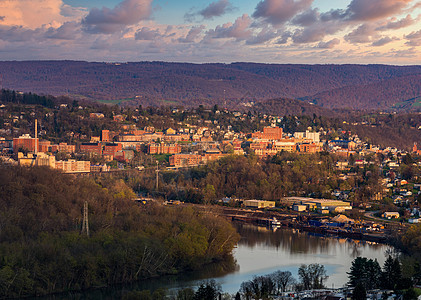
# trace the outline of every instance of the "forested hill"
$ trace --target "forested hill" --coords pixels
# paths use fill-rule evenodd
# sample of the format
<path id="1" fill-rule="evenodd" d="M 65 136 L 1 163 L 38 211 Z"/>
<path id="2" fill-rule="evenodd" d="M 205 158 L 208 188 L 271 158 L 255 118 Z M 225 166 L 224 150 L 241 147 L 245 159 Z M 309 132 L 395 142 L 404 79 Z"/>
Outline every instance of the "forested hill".
<path id="1" fill-rule="evenodd" d="M 114 100 L 114 104 L 123 101 L 135 105 L 144 105 L 181 104 L 187 106 L 196 106 L 200 104 L 226 104 L 231 107 L 263 100 L 278 98 L 287 98 L 298 99 L 328 108 L 385 109 L 421 96 L 420 90 L 421 82 L 421 66 L 355 65 L 289 65 L 246 63 L 218 64 L 199 64 L 156 62 L 106 63 L 75 61 L 9 61 L 0 63 L 0 74 L 2 78 L 2 87 L 27 92 L 42 94 L 61 95 L 98 100 Z"/>
<path id="2" fill-rule="evenodd" d="M 44 167 L 25 168 L 0 165 L 0 299 L 19 298 L 30 296 L 39 296 L 52 293 L 85 289 L 140 280 L 151 277 L 197 269 L 211 262 L 219 261 L 232 262 L 231 252 L 239 238 L 234 228 L 227 221 L 211 215 L 204 215 L 190 207 L 182 208 L 167 207 L 159 204 L 140 205 L 131 200 L 135 197 L 134 191 L 122 181 L 115 178 L 104 178 L 72 177 Z M 88 202 L 89 238 L 85 231 L 81 235 L 82 213 L 85 201 Z"/>

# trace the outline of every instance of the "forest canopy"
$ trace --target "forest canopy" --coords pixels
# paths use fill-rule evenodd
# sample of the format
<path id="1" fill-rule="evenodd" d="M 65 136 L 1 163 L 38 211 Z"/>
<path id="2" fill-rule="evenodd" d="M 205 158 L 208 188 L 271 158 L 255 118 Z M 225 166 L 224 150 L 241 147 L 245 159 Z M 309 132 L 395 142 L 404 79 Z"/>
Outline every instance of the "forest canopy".
<path id="1" fill-rule="evenodd" d="M 69 176 L 46 168 L 25 168 L 0 165 L 0 253 L 0 297 L 16 297 L 42 295 L 55 292 L 84 289 L 126 282 L 198 268 L 212 262 L 231 258 L 231 252 L 239 237 L 236 231 L 228 222 L 211 215 L 203 215 L 191 208 L 167 207 L 156 205 L 141 206 L 132 201 L 135 193 L 121 180 Z M 85 200 L 88 204 L 90 237 L 81 233 L 82 213 Z"/>

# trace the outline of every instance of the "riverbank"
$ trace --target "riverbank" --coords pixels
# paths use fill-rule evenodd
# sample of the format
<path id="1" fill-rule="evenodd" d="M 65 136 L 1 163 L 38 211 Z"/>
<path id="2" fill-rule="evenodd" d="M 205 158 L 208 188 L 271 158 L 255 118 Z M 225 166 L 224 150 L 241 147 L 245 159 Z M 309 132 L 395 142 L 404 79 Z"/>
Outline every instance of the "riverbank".
<path id="1" fill-rule="evenodd" d="M 217 207 L 213 207 L 212 212 L 229 220 L 243 222 L 258 225 L 269 226 L 273 226 L 273 220 L 276 219 L 278 224 L 276 227 L 291 228 L 322 235 L 327 236 L 334 236 L 359 240 L 388 244 L 393 243 L 394 237 L 402 233 L 405 227 L 395 223 L 383 223 L 371 221 L 359 221 L 358 223 L 350 224 L 332 222 L 331 218 L 326 216 L 316 216 L 308 214 L 304 214 L 274 211 L 268 210 L 257 210 L 237 208 Z"/>

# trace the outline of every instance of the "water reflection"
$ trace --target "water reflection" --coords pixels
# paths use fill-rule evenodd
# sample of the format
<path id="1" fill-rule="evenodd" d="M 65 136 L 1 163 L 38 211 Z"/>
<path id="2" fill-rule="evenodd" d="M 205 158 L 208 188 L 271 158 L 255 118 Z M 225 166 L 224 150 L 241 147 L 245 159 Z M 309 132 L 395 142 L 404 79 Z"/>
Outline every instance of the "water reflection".
<path id="1" fill-rule="evenodd" d="M 274 230 L 264 227 L 259 227 L 249 224 L 236 223 L 236 227 L 242 238 L 239 243 L 239 246 L 245 246 L 252 249 L 256 247 L 269 247 L 292 255 L 296 254 L 300 255 L 305 254 L 327 254 L 331 252 L 339 246 L 347 248 L 349 252 L 349 256 L 353 258 L 362 255 L 362 248 L 368 245 L 374 251 L 378 250 L 383 252 L 384 245 L 362 241 L 354 240 L 345 238 L 327 237 L 317 234 L 308 233 L 294 229 L 280 229 Z"/>
<path id="2" fill-rule="evenodd" d="M 275 231 L 262 227 L 258 227 L 248 224 L 241 224 L 236 224 L 238 230 L 242 237 L 235 252 L 235 256 L 240 267 L 239 273 L 227 275 L 231 281 L 235 281 L 239 285 L 242 281 L 249 280 L 255 275 L 262 275 L 270 273 L 279 269 L 291 271 L 296 277 L 298 268 L 302 264 L 318 263 L 324 265 L 329 276 L 327 283 L 328 287 L 340 287 L 347 283 L 347 275 L 353 259 L 358 256 L 362 256 L 378 260 L 381 265 L 384 263 L 386 250 L 390 247 L 385 245 L 342 238 L 330 237 L 326 237 L 296 230 L 282 228 Z"/>
<path id="3" fill-rule="evenodd" d="M 377 259 L 382 266 L 385 260 L 385 253 L 390 247 L 375 243 L 339 238 L 322 236 L 291 229 L 281 228 L 275 231 L 262 227 L 237 222 L 235 225 L 242 238 L 234 251 L 234 256 L 222 263 L 207 266 L 199 271 L 177 276 L 168 276 L 121 286 L 115 286 L 111 288 L 67 295 L 63 298 L 72 299 L 111 299 L 120 298 L 125 291 L 147 289 L 152 291 L 158 288 L 164 288 L 171 290 L 188 287 L 197 287 L 202 280 L 213 278 L 222 286 L 223 292 L 236 293 L 239 289 L 242 282 L 250 280 L 255 276 L 265 275 L 277 270 L 290 271 L 297 279 L 297 270 L 301 264 L 318 263 L 324 265 L 329 276 L 327 287 L 340 287 L 347 283 L 347 275 L 353 259 L 358 256 Z M 43 299 L 62 299 L 64 295 L 46 297 Z"/>

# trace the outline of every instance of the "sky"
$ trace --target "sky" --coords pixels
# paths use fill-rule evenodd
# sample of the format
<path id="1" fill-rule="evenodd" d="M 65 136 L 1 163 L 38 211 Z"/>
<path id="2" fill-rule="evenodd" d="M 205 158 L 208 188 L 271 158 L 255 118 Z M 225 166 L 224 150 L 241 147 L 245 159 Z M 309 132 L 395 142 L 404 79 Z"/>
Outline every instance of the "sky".
<path id="1" fill-rule="evenodd" d="M 393 64 L 398 65 L 421 64 L 421 0 L 218 0 L 212 1 L 196 0 L 0 0 L 0 60 L 78 60 L 116 62 L 139 61 L 163 61 L 204 63 L 219 62 L 224 63 L 239 62 L 326 64 L 344 64 L 348 63 L 369 64 Z"/>

